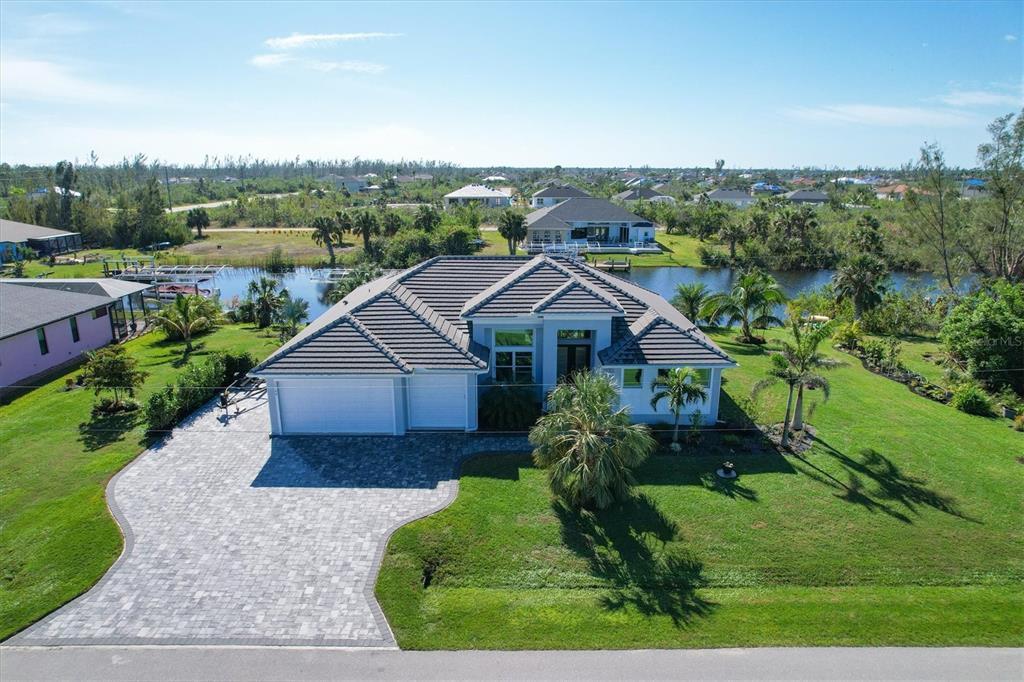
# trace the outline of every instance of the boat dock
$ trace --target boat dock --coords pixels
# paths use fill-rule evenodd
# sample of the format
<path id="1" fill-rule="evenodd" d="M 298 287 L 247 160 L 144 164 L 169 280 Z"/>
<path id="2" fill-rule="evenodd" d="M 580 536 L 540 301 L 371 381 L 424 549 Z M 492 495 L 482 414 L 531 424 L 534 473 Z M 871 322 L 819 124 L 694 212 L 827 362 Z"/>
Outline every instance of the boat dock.
<path id="1" fill-rule="evenodd" d="M 607 259 L 603 261 L 596 261 L 595 259 L 594 267 L 604 271 L 615 272 L 627 272 L 631 270 L 631 263 L 628 258 L 623 260 L 617 261 L 613 259 Z"/>

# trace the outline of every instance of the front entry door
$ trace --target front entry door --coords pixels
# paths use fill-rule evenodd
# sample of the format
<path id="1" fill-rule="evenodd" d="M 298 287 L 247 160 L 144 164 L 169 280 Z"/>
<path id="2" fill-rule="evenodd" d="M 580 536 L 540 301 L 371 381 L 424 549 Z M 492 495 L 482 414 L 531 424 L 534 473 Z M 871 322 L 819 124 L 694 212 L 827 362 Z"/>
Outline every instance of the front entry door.
<path id="1" fill-rule="evenodd" d="M 590 369 L 590 360 L 591 346 L 584 344 L 569 344 L 558 346 L 557 362 L 558 362 L 558 378 L 561 380 L 575 372 L 582 371 L 586 371 Z"/>
<path id="2" fill-rule="evenodd" d="M 619 230 L 619 241 L 622 243 L 629 243 L 629 227 L 622 226 Z"/>

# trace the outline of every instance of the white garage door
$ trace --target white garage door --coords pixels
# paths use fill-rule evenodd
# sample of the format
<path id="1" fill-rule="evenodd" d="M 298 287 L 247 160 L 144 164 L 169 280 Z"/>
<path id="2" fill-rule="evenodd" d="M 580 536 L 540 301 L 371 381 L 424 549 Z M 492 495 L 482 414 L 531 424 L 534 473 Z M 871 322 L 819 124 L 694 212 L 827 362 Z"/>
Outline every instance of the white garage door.
<path id="1" fill-rule="evenodd" d="M 334 433 L 340 434 L 373 433 L 392 434 L 395 430 L 394 407 L 394 385 L 391 379 L 354 378 L 346 379 L 281 382 L 278 389 L 278 396 L 283 434 Z"/>
<path id="2" fill-rule="evenodd" d="M 467 407 L 467 377 L 463 374 L 421 374 L 415 373 L 408 378 L 409 427 L 413 429 L 455 429 L 462 430 L 466 429 Z"/>

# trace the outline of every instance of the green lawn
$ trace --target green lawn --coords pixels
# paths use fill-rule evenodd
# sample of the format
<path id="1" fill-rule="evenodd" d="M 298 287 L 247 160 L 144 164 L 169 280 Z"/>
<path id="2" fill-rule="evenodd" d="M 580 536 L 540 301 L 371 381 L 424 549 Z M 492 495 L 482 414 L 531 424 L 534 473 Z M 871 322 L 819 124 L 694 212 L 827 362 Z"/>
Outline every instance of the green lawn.
<path id="1" fill-rule="evenodd" d="M 567 512 L 551 502 L 543 476 L 523 454 L 482 457 L 465 464 L 458 500 L 446 510 L 402 528 L 392 537 L 377 584 L 377 593 L 402 648 L 504 648 L 709 647 L 755 645 L 1024 645 L 1024 531 L 1024 469 L 1018 460 L 1024 440 L 1001 420 L 970 416 L 912 394 L 903 386 L 865 371 L 853 358 L 835 353 L 850 364 L 832 373 L 833 396 L 812 414 L 821 441 L 804 457 L 747 453 L 762 446 L 756 437 L 691 447 L 686 456 L 656 455 L 638 471 L 639 497 L 595 516 Z M 737 428 L 744 428 L 738 406 L 768 366 L 765 351 L 736 344 L 728 332 L 712 335 L 742 366 L 729 372 L 722 408 Z M 712 472 L 724 457 L 734 460 L 742 476 L 732 485 L 717 484 Z M 780 388 L 764 395 L 758 410 L 781 422 L 783 395 Z"/>
<path id="2" fill-rule="evenodd" d="M 136 416 L 118 423 L 96 424 L 90 419 L 93 392 L 82 389 L 64 391 L 65 378 L 77 373 L 72 370 L 31 391 L 0 405 L 0 624 L 0 640 L 20 630 L 92 586 L 122 551 L 122 537 L 106 506 L 104 493 L 107 480 L 146 447 L 144 427 Z M 144 401 L 152 391 L 175 379 L 178 369 L 171 364 L 182 356 L 182 343 L 164 341 L 163 333 L 155 332 L 125 344 L 150 374 L 138 398 Z M 228 325 L 198 339 L 199 347 L 193 359 L 220 350 L 247 350 L 261 358 L 279 345 L 277 338 L 243 325 Z"/>

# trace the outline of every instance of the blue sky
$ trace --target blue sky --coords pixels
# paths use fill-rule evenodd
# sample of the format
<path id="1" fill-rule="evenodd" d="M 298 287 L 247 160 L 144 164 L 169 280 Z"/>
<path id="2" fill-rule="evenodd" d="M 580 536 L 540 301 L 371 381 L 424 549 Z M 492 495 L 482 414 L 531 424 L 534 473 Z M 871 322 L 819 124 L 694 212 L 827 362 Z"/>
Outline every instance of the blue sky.
<path id="1" fill-rule="evenodd" d="M 140 152 L 152 159 L 201 162 L 204 156 L 247 155 L 263 158 L 441 158 L 464 165 L 708 166 L 721 157 L 732 167 L 899 165 L 912 159 L 926 140 L 942 143 L 950 163 L 972 165 L 988 121 L 1022 107 L 1024 17 L 1021 2 L 811 3 L 515 3 L 275 4 L 269 3 L 4 3 L 0 7 L 0 160 L 11 162 L 51 162 L 65 157 L 85 160 L 93 149 L 104 164 Z"/>

